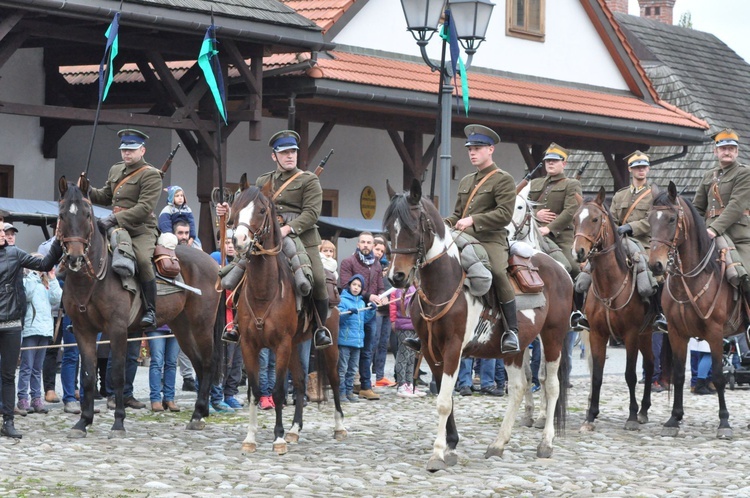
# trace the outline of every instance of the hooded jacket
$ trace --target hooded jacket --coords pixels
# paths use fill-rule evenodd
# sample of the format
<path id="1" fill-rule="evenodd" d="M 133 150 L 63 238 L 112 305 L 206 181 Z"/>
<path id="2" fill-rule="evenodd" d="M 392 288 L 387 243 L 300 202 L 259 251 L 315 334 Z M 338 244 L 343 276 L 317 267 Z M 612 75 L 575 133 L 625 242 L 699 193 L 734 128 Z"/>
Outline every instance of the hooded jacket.
<path id="1" fill-rule="evenodd" d="M 39 336 L 53 337 L 54 333 L 54 324 L 52 314 L 52 308 L 59 305 L 62 294 L 62 290 L 56 278 L 49 281 L 50 286 L 48 290 L 43 283 L 41 278 L 38 274 L 31 272 L 24 277 L 24 285 L 27 302 L 27 306 L 22 337 Z"/>
<path id="2" fill-rule="evenodd" d="M 186 196 L 185 200 L 181 206 L 174 205 L 174 197 L 177 192 L 183 192 L 184 196 L 184 190 L 180 187 L 175 185 L 167 188 L 167 205 L 162 210 L 158 218 L 159 230 L 163 233 L 173 233 L 173 227 L 176 222 L 180 221 L 184 221 L 188 223 L 190 227 L 190 238 L 197 239 L 194 215 L 190 207 L 188 206 Z"/>
<path id="3" fill-rule="evenodd" d="M 349 279 L 346 287 L 341 294 L 341 301 L 338 305 L 338 308 L 341 313 L 355 309 L 361 310 L 357 313 L 340 314 L 339 334 L 338 341 L 339 346 L 346 346 L 358 348 L 364 348 L 364 326 L 367 321 L 371 320 L 375 313 L 373 307 L 362 311 L 367 305 L 361 295 L 353 296 L 349 290 L 349 285 L 353 280 L 358 279 L 364 286 L 364 279 L 360 274 L 356 274 Z"/>

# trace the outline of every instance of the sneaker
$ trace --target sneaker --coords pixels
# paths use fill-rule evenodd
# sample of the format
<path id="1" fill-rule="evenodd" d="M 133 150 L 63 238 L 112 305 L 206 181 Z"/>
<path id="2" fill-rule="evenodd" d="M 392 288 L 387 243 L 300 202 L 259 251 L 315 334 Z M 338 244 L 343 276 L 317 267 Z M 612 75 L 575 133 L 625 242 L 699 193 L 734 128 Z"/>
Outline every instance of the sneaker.
<path id="1" fill-rule="evenodd" d="M 498 387 L 492 386 L 488 386 L 486 387 L 482 387 L 480 390 L 480 394 L 492 396 L 501 397 L 505 394 L 503 389 Z"/>
<path id="2" fill-rule="evenodd" d="M 215 403 L 211 403 L 211 405 L 217 413 L 234 413 L 234 409 L 227 404 L 223 401 L 220 401 Z"/>
<path id="3" fill-rule="evenodd" d="M 472 396 L 473 394 L 473 392 L 470 386 L 465 386 L 459 389 L 459 395 L 464 396 Z"/>
<path id="4" fill-rule="evenodd" d="M 351 393 L 350 393 L 346 395 L 346 399 L 350 402 L 359 402 L 359 400 L 355 394 Z"/>
<path id="5" fill-rule="evenodd" d="M 243 403 L 238 400 L 233 396 L 227 396 L 223 399 L 225 403 L 232 408 L 237 410 L 241 409 L 244 405 Z"/>
<path id="6" fill-rule="evenodd" d="M 405 384 L 407 385 L 407 389 L 416 397 L 421 397 L 419 398 L 426 396 L 425 392 L 420 390 L 417 388 L 412 384 Z"/>
<path id="7" fill-rule="evenodd" d="M 41 398 L 33 398 L 31 402 L 31 409 L 34 413 L 38 413 L 45 414 L 49 412 Z"/>
<path id="8" fill-rule="evenodd" d="M 31 408 L 28 398 L 19 399 L 19 400 L 17 404 L 17 407 L 21 415 L 24 416 L 30 411 L 32 411 Z"/>
<path id="9" fill-rule="evenodd" d="M 411 390 L 409 384 L 401 384 L 397 389 L 397 396 L 407 398 L 412 398 L 417 397 Z"/>
<path id="10" fill-rule="evenodd" d="M 541 390 L 541 386 L 538 384 L 534 384 L 532 387 L 531 391 L 535 393 Z"/>
<path id="11" fill-rule="evenodd" d="M 269 410 L 275 408 L 275 405 L 271 396 L 261 396 L 260 400 L 259 401 L 259 406 L 261 410 Z"/>
<path id="12" fill-rule="evenodd" d="M 656 393 L 663 392 L 665 389 L 658 381 L 654 381 L 651 388 L 652 392 Z"/>
<path id="13" fill-rule="evenodd" d="M 80 414 L 81 412 L 80 404 L 76 401 L 70 401 L 72 402 L 68 402 L 64 403 L 64 411 L 65 413 L 76 414 Z"/>
<path id="14" fill-rule="evenodd" d="M 375 386 L 378 387 L 392 387 L 398 385 L 393 381 L 385 377 L 383 377 L 375 382 Z"/>

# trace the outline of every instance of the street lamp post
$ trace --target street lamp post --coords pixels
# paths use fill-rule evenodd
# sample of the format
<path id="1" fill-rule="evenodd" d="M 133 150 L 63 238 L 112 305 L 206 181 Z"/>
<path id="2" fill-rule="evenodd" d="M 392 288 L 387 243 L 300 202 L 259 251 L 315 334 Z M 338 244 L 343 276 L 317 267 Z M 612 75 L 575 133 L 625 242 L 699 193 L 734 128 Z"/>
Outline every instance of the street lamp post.
<path id="1" fill-rule="evenodd" d="M 465 50 L 468 57 L 465 67 L 469 68 L 474 54 L 484 39 L 494 4 L 487 0 L 425 0 L 401 0 L 408 29 L 417 41 L 423 60 L 434 71 L 441 71 L 441 85 L 438 97 L 440 117 L 436 124 L 435 143 L 440 143 L 440 170 L 441 176 L 439 209 L 441 216 L 448 217 L 451 213 L 450 191 L 451 171 L 451 146 L 452 98 L 453 88 L 451 83 L 452 69 L 445 64 L 446 42 L 443 38 L 442 52 L 440 64 L 435 64 L 427 55 L 426 47 L 432 37 L 437 30 L 441 15 L 449 16 L 456 29 L 458 40 Z M 436 168 L 433 160 L 433 179 L 430 194 L 434 194 Z"/>

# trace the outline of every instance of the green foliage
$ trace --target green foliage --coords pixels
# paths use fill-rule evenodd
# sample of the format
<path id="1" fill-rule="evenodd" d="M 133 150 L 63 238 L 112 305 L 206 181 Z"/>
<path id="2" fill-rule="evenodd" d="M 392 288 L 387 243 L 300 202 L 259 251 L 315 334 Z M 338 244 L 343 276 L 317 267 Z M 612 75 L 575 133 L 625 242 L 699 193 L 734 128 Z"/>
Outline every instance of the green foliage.
<path id="1" fill-rule="evenodd" d="M 685 11 L 681 16 L 678 22 L 678 26 L 690 29 L 693 29 L 692 16 L 691 12 L 689 11 Z"/>

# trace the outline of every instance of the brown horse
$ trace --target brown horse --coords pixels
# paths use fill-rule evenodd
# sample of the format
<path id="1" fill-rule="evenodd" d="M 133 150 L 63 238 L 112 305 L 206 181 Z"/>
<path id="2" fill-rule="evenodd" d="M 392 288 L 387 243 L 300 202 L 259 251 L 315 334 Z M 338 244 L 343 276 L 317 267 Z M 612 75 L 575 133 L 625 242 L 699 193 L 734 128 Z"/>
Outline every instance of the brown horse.
<path id="1" fill-rule="evenodd" d="M 69 433 L 71 438 L 86 437 L 87 427 L 93 423 L 96 373 L 96 337 L 99 332 L 105 332 L 111 341 L 112 359 L 112 384 L 116 399 L 115 419 L 109 437 L 125 437 L 125 411 L 123 397 L 127 340 L 128 334 L 142 333 L 137 319 L 130 323 L 131 308 L 135 305 L 140 306 L 135 318 L 142 315 L 143 302 L 135 303 L 136 296 L 123 288 L 120 277 L 112 271 L 105 235 L 99 231 L 87 193 L 90 184 L 83 176 L 79 181 L 80 187 L 67 182 L 63 176 L 59 181 L 60 201 L 57 236 L 61 242 L 64 252 L 63 260 L 67 268 L 62 302 L 72 322 L 82 361 L 84 395 L 81 417 Z M 201 290 L 202 296 L 183 291 L 157 298 L 157 320 L 159 325 L 168 324 L 173 331 L 181 348 L 191 361 L 199 380 L 200 388 L 188 429 L 200 430 L 205 427 L 204 417 L 208 417 L 208 399 L 211 386 L 218 377 L 221 355 L 218 339 L 214 335 L 214 324 L 220 296 L 214 288 L 219 267 L 209 255 L 196 249 L 178 246 L 176 250 L 185 283 Z"/>
<path id="2" fill-rule="evenodd" d="M 457 463 L 456 447 L 459 439 L 453 412 L 453 393 L 462 356 L 481 358 L 504 358 L 508 374 L 510 400 L 498 436 L 485 452 L 485 457 L 501 456 L 510 436 L 522 398 L 529 390 L 523 362 L 528 346 L 535 337 L 541 335 L 547 374 L 542 386 L 547 400 L 546 422 L 537 455 L 544 458 L 551 456 L 555 427 L 563 428 L 565 417 L 565 389 L 560 389 L 561 377 L 563 386 L 567 386 L 567 370 L 564 364 L 566 356 L 562 354 L 573 295 L 572 281 L 563 268 L 544 253 L 535 253 L 531 259 L 545 282 L 544 295 L 547 304 L 540 308 L 518 311 L 521 353 L 506 355 L 500 354 L 501 324 L 486 333 L 474 334 L 483 308 L 482 300 L 470 294 L 463 286 L 465 276 L 459 258 L 458 250 L 437 210 L 429 200 L 422 197 L 420 184 L 416 180 L 408 193 L 396 194 L 389 188 L 391 201 L 384 218 L 384 227 L 389 235 L 393 260 L 387 275 L 395 287 L 408 288 L 417 278 L 420 286 L 417 297 L 412 300 L 410 311 L 415 328 L 422 342 L 424 355 L 431 369 L 439 391 L 437 402 L 438 432 L 427 467 L 432 472 Z"/>
<path id="3" fill-rule="evenodd" d="M 273 448 L 279 454 L 287 453 L 287 442 L 298 442 L 303 423 L 303 411 L 307 371 L 303 372 L 297 345 L 311 338 L 315 323 L 310 316 L 297 312 L 295 285 L 288 262 L 281 251 L 281 233 L 274 204 L 256 187 L 249 187 L 241 192 L 232 204 L 232 223 L 235 227 L 235 249 L 246 258 L 245 280 L 240 292 L 237 314 L 242 352 L 249 383 L 250 422 L 246 438 L 242 444 L 242 451 L 248 453 L 256 451 L 257 413 L 256 405 L 260 397 L 258 356 L 262 348 L 270 348 L 276 355 L 276 384 L 273 395 L 276 417 Z M 340 402 L 338 369 L 338 310 L 334 308 L 326 323 L 333 336 L 333 345 L 317 353 L 319 386 L 326 375 L 333 390 L 335 408 L 334 423 L 334 438 L 343 439 L 347 434 L 343 422 L 344 416 Z M 285 381 L 290 366 L 295 390 L 295 412 L 292 426 L 285 438 L 282 416 L 285 397 Z"/>
<path id="4" fill-rule="evenodd" d="M 574 215 L 575 236 L 573 251 L 579 263 L 589 262 L 592 281 L 584 309 L 590 325 L 591 392 L 587 414 L 581 432 L 593 431 L 595 421 L 598 415 L 604 365 L 606 358 L 606 347 L 610 337 L 625 341 L 627 354 L 625 377 L 630 393 L 629 416 L 625 424 L 625 430 L 639 430 L 639 424 L 648 423 L 648 410 L 651 405 L 651 391 L 654 366 L 651 324 L 655 316 L 648 303 L 642 300 L 636 290 L 636 266 L 626 255 L 614 223 L 604 203 L 605 193 L 603 187 L 594 200 L 585 202 Z M 639 349 L 642 353 L 646 379 L 640 413 L 635 391 L 637 383 L 636 366 Z"/>
<path id="5" fill-rule="evenodd" d="M 744 330 L 746 320 L 740 308 L 742 301 L 734 301 L 734 289 L 725 279 L 725 261 L 708 235 L 703 219 L 691 203 L 678 195 L 674 183 L 670 182 L 668 190 L 655 197 L 649 220 L 651 227 L 651 244 L 649 264 L 655 275 L 667 274 L 662 297 L 662 306 L 669 323 L 668 335 L 673 354 L 673 376 L 675 393 L 671 417 L 663 426 L 662 436 L 677 436 L 683 415 L 683 390 L 687 344 L 690 337 L 706 340 L 710 346 L 712 361 L 712 379 L 717 389 L 719 402 L 719 426 L 716 437 L 729 440 L 733 434 L 728 421 L 729 415 L 725 401 L 725 378 L 722 373 L 723 338 L 736 334 Z"/>

